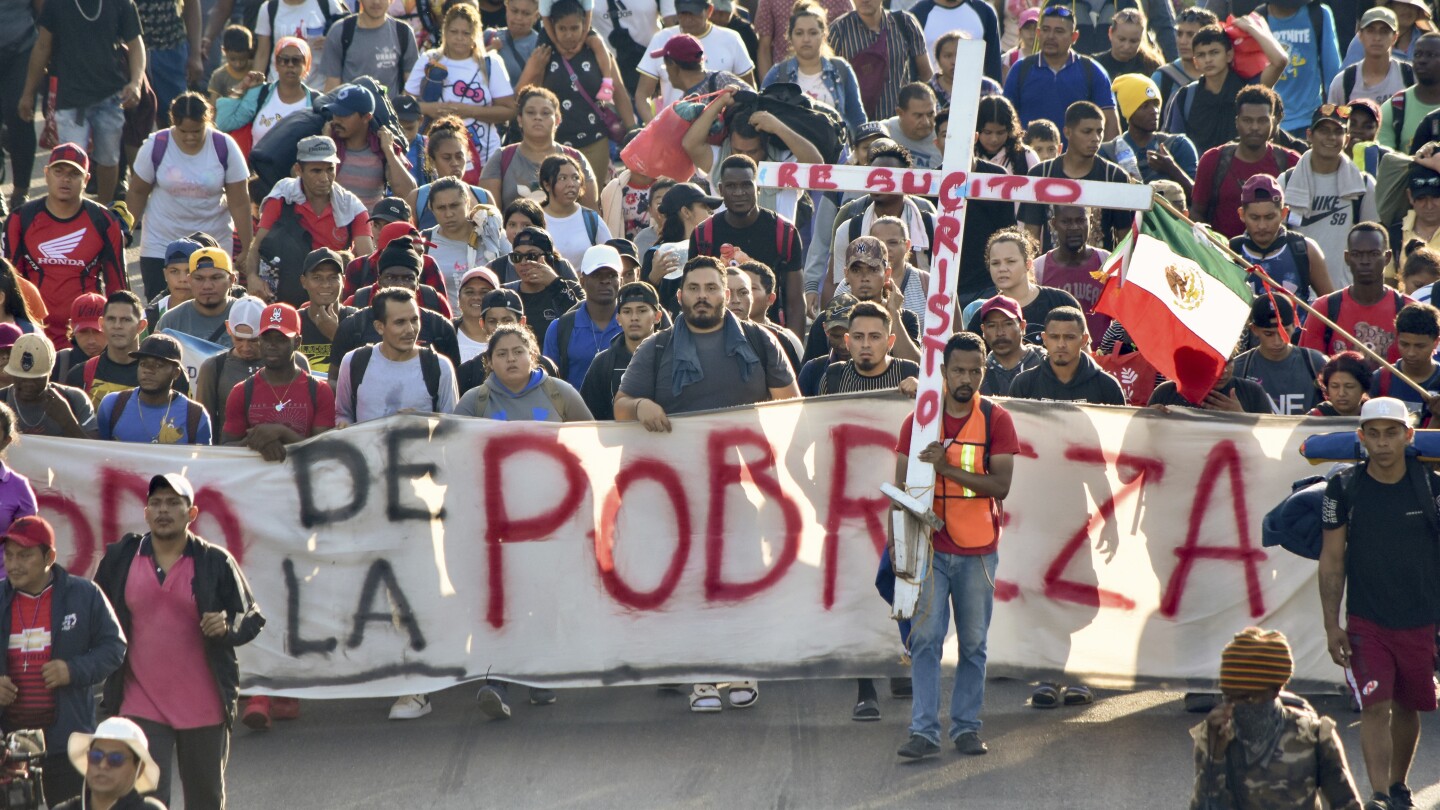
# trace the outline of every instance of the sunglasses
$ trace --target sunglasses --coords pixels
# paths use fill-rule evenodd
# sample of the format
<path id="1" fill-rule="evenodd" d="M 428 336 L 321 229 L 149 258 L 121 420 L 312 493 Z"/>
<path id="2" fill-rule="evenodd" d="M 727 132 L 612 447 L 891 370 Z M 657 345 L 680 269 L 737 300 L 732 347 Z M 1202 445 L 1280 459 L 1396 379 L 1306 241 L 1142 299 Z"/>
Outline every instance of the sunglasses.
<path id="1" fill-rule="evenodd" d="M 510 261 L 514 264 L 518 264 L 528 262 L 537 262 L 546 258 L 548 254 L 543 252 L 525 252 L 515 251 L 510 254 Z"/>
<path id="2" fill-rule="evenodd" d="M 1408 185 L 1413 189 L 1440 189 L 1440 177 L 1429 177 L 1427 178 L 1411 178 Z"/>
<path id="3" fill-rule="evenodd" d="M 1070 19 L 1075 17 L 1074 13 L 1070 7 L 1061 5 L 1053 5 L 1045 8 L 1041 11 L 1041 16 L 1053 16 Z"/>
<path id="4" fill-rule="evenodd" d="M 1350 105 L 1338 105 L 1330 103 L 1325 103 L 1318 108 L 1317 113 L 1320 116 L 1337 116 L 1342 119 L 1348 119 L 1351 113 L 1351 109 Z"/>
<path id="5" fill-rule="evenodd" d="M 98 749 L 92 749 L 88 754 L 88 760 L 91 765 L 99 766 L 103 763 L 110 768 L 120 768 L 127 764 L 131 759 L 131 755 L 125 752 L 117 751 L 107 753 Z"/>
<path id="6" fill-rule="evenodd" d="M 298 57 L 280 56 L 275 59 L 277 65 L 284 66 L 303 66 L 305 61 L 303 57 Z"/>

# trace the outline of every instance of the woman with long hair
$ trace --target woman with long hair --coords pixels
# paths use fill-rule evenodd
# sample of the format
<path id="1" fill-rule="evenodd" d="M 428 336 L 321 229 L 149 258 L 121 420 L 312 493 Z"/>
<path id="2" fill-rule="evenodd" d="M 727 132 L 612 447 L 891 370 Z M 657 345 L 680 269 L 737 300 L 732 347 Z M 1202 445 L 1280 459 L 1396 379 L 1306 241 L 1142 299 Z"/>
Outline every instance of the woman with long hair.
<path id="1" fill-rule="evenodd" d="M 443 18 L 440 47 L 426 52 L 417 60 L 405 85 L 405 92 L 416 98 L 423 114 L 432 119 L 450 115 L 460 118 L 470 133 L 482 165 L 501 149 L 501 126 L 515 114 L 515 101 L 511 84 L 502 59 L 486 51 L 480 36 L 482 32 L 479 13 L 473 6 L 457 3 L 448 7 Z"/>
<path id="2" fill-rule="evenodd" d="M 1045 318 L 1052 309 L 1063 306 L 1081 308 L 1076 299 L 1066 291 L 1036 284 L 1034 278 L 1034 261 L 1037 256 L 1037 247 L 1028 234 L 1017 229 L 1006 229 L 994 233 L 986 243 L 986 263 L 994 286 L 965 308 L 964 317 L 968 330 L 978 334 L 981 330 L 979 310 L 984 301 L 997 295 L 1007 296 L 1020 304 L 1026 325 L 1025 342 L 1040 345 Z"/>
<path id="3" fill-rule="evenodd" d="M 519 197 L 537 197 L 540 166 L 546 158 L 555 155 L 568 155 L 578 160 L 583 172 L 583 182 L 580 203 L 591 208 L 598 208 L 599 190 L 594 171 L 582 153 L 557 141 L 556 136 L 560 119 L 561 104 L 555 94 L 544 87 L 532 85 L 521 90 L 516 97 L 521 140 L 504 148 L 496 159 L 485 163 L 479 184 L 498 200 L 503 208 Z"/>
<path id="4" fill-rule="evenodd" d="M 248 186 L 249 168 L 235 139 L 213 127 L 213 111 L 207 97 L 191 90 L 176 97 L 169 108 L 170 126 L 149 135 L 134 161 L 128 203 L 135 220 L 143 223 L 140 249 L 142 280 L 147 298 L 153 298 L 165 289 L 165 251 L 170 243 L 196 232 L 205 233 L 240 256 L 248 252 L 253 232 Z"/>
<path id="5" fill-rule="evenodd" d="M 1023 135 L 1018 116 L 1011 102 L 1004 96 L 991 95 L 980 98 L 977 110 L 976 156 L 997 164 L 1011 174 L 1023 175 L 1040 162 L 1038 155 L 1023 143 Z"/>
<path id="6" fill-rule="evenodd" d="M 1150 76 L 1166 63 L 1162 53 L 1148 38 L 1148 22 L 1144 12 L 1138 8 L 1131 7 L 1117 10 L 1112 19 L 1108 33 L 1111 46 L 1109 50 L 1096 55 L 1094 59 L 1101 64 L 1112 78 L 1131 73 Z"/>
<path id="7" fill-rule="evenodd" d="M 858 127 L 867 120 L 860 97 L 858 82 L 853 69 L 847 61 L 835 55 L 828 43 L 828 25 L 826 11 L 811 0 L 801 0 L 792 9 L 788 25 L 788 35 L 792 56 L 770 68 L 762 83 L 762 89 L 778 82 L 796 83 L 809 96 L 834 108 L 845 122 L 852 140 L 856 137 Z"/>
<path id="8" fill-rule="evenodd" d="M 568 155 L 555 155 L 545 159 L 541 166 L 538 179 L 545 196 L 542 207 L 558 253 L 578 267 L 587 248 L 608 241 L 612 235 L 598 212 L 579 203 L 582 181 L 582 170 L 579 161 Z"/>

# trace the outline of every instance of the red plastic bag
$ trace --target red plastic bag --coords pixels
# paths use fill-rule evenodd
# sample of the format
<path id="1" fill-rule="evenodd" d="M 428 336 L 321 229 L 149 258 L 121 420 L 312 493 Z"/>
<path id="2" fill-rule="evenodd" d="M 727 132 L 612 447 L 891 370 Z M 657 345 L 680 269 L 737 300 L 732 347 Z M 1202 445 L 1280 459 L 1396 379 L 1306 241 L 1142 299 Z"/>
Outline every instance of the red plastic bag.
<path id="1" fill-rule="evenodd" d="M 1232 67 L 1237 74 L 1248 80 L 1259 76 L 1269 64 L 1269 58 L 1254 39 L 1234 26 L 1235 17 L 1231 16 L 1226 19 L 1223 30 L 1232 41 L 1234 49 L 1234 59 Z M 1268 26 L 1264 19 L 1253 13 L 1249 16 L 1258 26 Z"/>
<path id="2" fill-rule="evenodd" d="M 1145 407 L 1156 386 L 1157 370 L 1140 352 L 1136 351 L 1123 355 L 1119 354 L 1120 345 L 1124 341 L 1117 340 L 1110 354 L 1097 354 L 1093 358 L 1100 367 L 1119 381 L 1127 404 L 1137 407 Z"/>
<path id="3" fill-rule="evenodd" d="M 680 142 L 692 124 L 680 116 L 673 103 L 657 115 L 621 152 L 621 159 L 630 170 L 653 178 L 664 177 L 683 182 L 688 180 L 695 174 L 695 166 Z"/>

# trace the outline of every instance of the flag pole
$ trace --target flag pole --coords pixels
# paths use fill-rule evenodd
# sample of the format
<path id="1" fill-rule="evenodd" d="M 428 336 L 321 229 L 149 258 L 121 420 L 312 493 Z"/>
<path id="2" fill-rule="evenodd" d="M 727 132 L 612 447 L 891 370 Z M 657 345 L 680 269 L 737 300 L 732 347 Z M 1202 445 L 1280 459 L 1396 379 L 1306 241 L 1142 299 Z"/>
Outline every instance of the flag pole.
<path id="1" fill-rule="evenodd" d="M 1386 359 L 1306 302 L 1273 280 L 1265 271 L 1231 249 L 1229 245 L 1215 238 L 1207 229 L 1206 233 L 1212 243 L 1232 260 L 1248 267 L 1250 272 L 1258 276 L 1274 290 L 1281 293 L 1344 339 L 1363 355 L 1389 371 L 1422 396 L 1427 403 L 1432 395 L 1418 383 L 1411 379 Z M 1157 192 L 1155 202 L 1173 215 L 1193 226 L 1197 225 Z"/>

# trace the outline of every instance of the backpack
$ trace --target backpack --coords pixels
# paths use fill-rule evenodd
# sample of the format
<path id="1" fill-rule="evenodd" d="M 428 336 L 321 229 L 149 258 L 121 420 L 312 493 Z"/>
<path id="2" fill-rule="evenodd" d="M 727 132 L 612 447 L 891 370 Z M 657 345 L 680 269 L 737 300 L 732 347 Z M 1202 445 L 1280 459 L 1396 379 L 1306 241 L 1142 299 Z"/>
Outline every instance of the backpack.
<path id="1" fill-rule="evenodd" d="M 125 409 L 134 395 L 135 389 L 126 389 L 118 393 L 109 418 L 109 431 L 112 438 Z M 186 422 L 187 434 L 190 443 L 194 443 L 204 410 L 197 402 L 181 395 L 186 400 L 187 406 Z M 87 361 L 86 374 L 89 381 L 93 381 L 93 373 L 90 373 L 89 363 Z"/>
<path id="2" fill-rule="evenodd" d="M 696 255 L 718 256 L 718 246 L 714 244 L 714 217 L 712 216 L 700 224 L 693 233 L 697 245 Z M 785 238 L 786 234 L 785 228 L 786 220 L 778 214 L 774 214 L 775 218 L 775 239 L 777 254 L 781 262 L 791 261 L 794 257 L 790 242 Z"/>
<path id="3" fill-rule="evenodd" d="M 502 181 L 507 172 L 520 145 L 517 143 L 502 147 L 499 156 L 501 169 L 500 174 Z M 559 144 L 564 153 L 580 162 L 581 166 L 589 166 L 589 161 L 579 151 L 567 145 Z"/>
<path id="4" fill-rule="evenodd" d="M 151 156 L 153 168 L 158 180 L 158 171 L 164 156 L 170 144 L 170 130 L 167 128 L 157 131 L 152 145 Z M 222 167 L 222 174 L 228 174 L 229 142 L 223 133 L 216 131 L 211 131 L 211 139 Z"/>
<path id="5" fill-rule="evenodd" d="M 1232 142 L 1219 147 L 1218 161 L 1211 179 L 1211 185 L 1210 194 L 1203 217 L 1200 221 L 1209 222 L 1213 221 L 1223 180 L 1227 176 L 1238 148 L 1237 144 Z M 1277 165 L 1277 174 L 1282 173 L 1290 167 L 1290 157 L 1288 151 L 1278 148 L 1271 144 L 1271 149 Z"/>
<path id="6" fill-rule="evenodd" d="M 1299 352 L 1306 367 L 1308 378 L 1314 383 L 1316 390 L 1321 390 L 1319 380 L 1319 372 L 1309 350 L 1296 347 Z M 1249 373 L 1253 365 L 1254 358 L 1258 352 L 1251 352 L 1247 351 L 1240 357 L 1240 364 L 1236 364 L 1232 375 L 1239 378 L 1252 379 Z"/>
<path id="7" fill-rule="evenodd" d="M 1359 80 L 1361 65 L 1357 63 L 1344 69 L 1342 73 L 1342 94 L 1343 102 L 1348 104 L 1352 93 Z M 1415 79 L 1413 69 L 1410 63 L 1403 61 L 1399 63 L 1402 75 L 1402 83 L 1407 88 L 1415 84 Z"/>
<path id="8" fill-rule="evenodd" d="M 560 416 L 562 421 L 569 421 L 567 410 L 559 385 L 554 378 L 547 374 L 542 379 L 541 386 L 542 390 L 548 397 L 556 414 Z M 482 384 L 475 389 L 476 393 L 475 406 L 475 415 L 478 417 L 483 414 L 487 406 L 491 391 L 490 387 Z"/>
<path id="9" fill-rule="evenodd" d="M 1406 100 L 1408 88 L 1392 96 L 1390 102 L 1392 106 L 1392 113 L 1390 122 L 1395 140 L 1396 148 L 1411 154 L 1410 144 L 1401 144 L 1401 137 L 1403 132 L 1405 119 Z"/>
<path id="10" fill-rule="evenodd" d="M 1333 322 L 1338 322 L 1343 302 L 1343 289 L 1326 297 L 1326 317 Z M 1321 353 L 1329 354 L 1328 350 L 1332 343 L 1335 331 L 1328 324 L 1324 330 Z M 1387 294 L 1391 297 L 1396 313 L 1405 306 L 1403 299 L 1400 293 L 1393 288 L 1385 287 Z"/>
<path id="11" fill-rule="evenodd" d="M 765 341 L 767 336 L 762 327 L 748 321 L 744 321 L 740 323 L 743 332 L 752 349 L 758 356 L 763 373 L 768 377 L 770 368 L 767 354 L 765 350 Z M 673 338 L 674 327 L 655 333 L 654 338 L 655 343 L 654 350 L 655 354 L 653 390 L 658 392 L 660 388 L 659 370 L 661 353 L 665 351 Z"/>
<path id="12" fill-rule="evenodd" d="M 258 247 L 258 258 L 268 269 L 268 275 L 262 267 L 261 275 L 274 290 L 276 298 L 297 308 L 308 301 L 308 295 L 301 286 L 299 281 L 305 258 L 313 248 L 313 236 L 304 228 L 292 202 L 282 200 L 282 211 Z M 346 226 L 346 243 L 353 239 L 354 220 Z"/>
<path id="13" fill-rule="evenodd" d="M 388 18 L 394 29 L 399 43 L 396 67 L 397 78 L 396 86 L 403 88 L 407 79 L 403 67 L 405 58 L 415 46 L 414 34 L 411 28 L 399 20 Z M 352 14 L 342 19 L 340 66 L 343 72 L 346 57 L 351 46 L 358 26 L 358 14 Z"/>
<path id="14" fill-rule="evenodd" d="M 244 413 L 248 422 L 250 409 L 252 403 L 256 377 L 259 372 L 246 379 L 242 385 Z M 318 384 L 314 376 L 310 374 L 305 374 L 308 384 L 308 390 L 311 408 L 310 412 L 313 418 L 318 409 Z"/>
<path id="15" fill-rule="evenodd" d="M 324 27 L 326 34 L 333 24 L 344 16 L 348 10 L 343 3 L 338 3 L 338 8 L 332 6 L 330 0 L 317 0 L 324 18 Z M 270 24 L 272 44 L 281 38 L 275 35 L 275 23 L 278 11 L 278 4 L 283 0 L 268 0 L 268 19 Z M 258 22 L 259 10 L 259 4 L 255 4 L 253 14 L 248 8 L 245 14 L 246 27 L 254 31 Z"/>
<path id="16" fill-rule="evenodd" d="M 1298 292 L 1307 293 L 1310 289 L 1310 259 L 1308 249 L 1308 242 L 1302 233 L 1291 231 L 1287 228 L 1285 234 L 1286 244 L 1295 260 L 1296 269 L 1303 286 Z M 1243 255 L 1242 248 L 1245 237 L 1241 236 L 1232 239 L 1229 246 L 1233 252 Z"/>
<path id="17" fill-rule="evenodd" d="M 99 284 L 87 289 L 87 279 L 93 276 L 103 279 L 103 274 L 96 271 L 106 259 L 124 270 L 125 264 L 123 258 L 116 256 L 108 236 L 110 227 L 115 224 L 115 218 L 107 209 L 85 198 L 82 202 L 82 208 L 89 217 L 92 225 L 100 235 L 102 244 L 100 253 L 80 270 L 80 292 L 100 292 Z M 28 251 L 26 236 L 35 218 L 45 207 L 45 197 L 25 203 L 16 213 L 20 218 L 20 228 L 13 250 L 16 265 L 26 265 L 31 272 L 23 274 L 38 287 L 43 284 L 44 270 Z"/>
<path id="18" fill-rule="evenodd" d="M 422 309 L 440 314 L 444 312 L 440 300 L 441 296 L 438 290 L 427 284 L 421 283 L 415 291 L 419 304 Z M 355 292 L 349 305 L 362 309 L 370 306 L 375 289 L 375 284 L 373 283 Z"/>
<path id="19" fill-rule="evenodd" d="M 298 142 L 306 137 L 322 134 L 327 125 L 327 117 L 317 109 L 322 100 L 330 100 L 312 93 L 310 97 L 312 108 L 301 109 L 286 116 L 266 133 L 250 150 L 249 161 L 252 172 L 259 180 L 258 184 L 251 186 L 252 199 L 263 199 L 280 180 L 290 177 L 296 162 Z"/>
<path id="20" fill-rule="evenodd" d="M 432 411 L 439 412 L 439 390 L 441 379 L 441 368 L 438 356 L 434 350 L 428 347 L 419 347 L 418 352 L 424 382 L 432 403 Z M 351 359 L 350 378 L 351 402 L 358 402 L 358 392 L 364 375 L 375 349 L 374 345 L 367 345 L 355 350 Z"/>
<path id="21" fill-rule="evenodd" d="M 1279 546 L 1306 559 L 1318 560 L 1323 546 L 1323 530 L 1321 518 L 1321 507 L 1328 480 L 1322 476 L 1311 476 L 1294 483 L 1290 494 L 1278 505 L 1266 514 L 1262 522 L 1262 546 L 1267 547 Z M 1427 523 L 1433 533 L 1440 529 L 1440 520 L 1437 516 L 1434 493 L 1427 468 L 1415 459 L 1407 457 L 1407 476 L 1414 487 Z M 1368 461 L 1362 461 L 1337 471 L 1334 476 L 1342 479 L 1348 507 L 1346 525 L 1352 523 L 1361 475 L 1365 474 Z"/>

